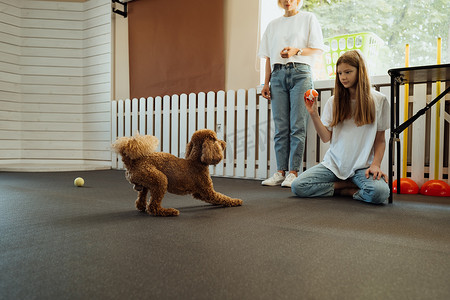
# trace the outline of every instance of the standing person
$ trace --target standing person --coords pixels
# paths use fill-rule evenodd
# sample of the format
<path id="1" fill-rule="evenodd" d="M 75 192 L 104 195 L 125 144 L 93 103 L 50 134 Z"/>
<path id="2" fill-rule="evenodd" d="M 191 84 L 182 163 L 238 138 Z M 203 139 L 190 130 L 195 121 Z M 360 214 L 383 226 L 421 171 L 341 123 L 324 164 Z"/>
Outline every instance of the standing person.
<path id="1" fill-rule="evenodd" d="M 294 194 L 300 197 L 323 197 L 337 195 L 351 195 L 354 199 L 377 204 L 385 202 L 389 195 L 389 189 L 386 176 L 380 168 L 385 149 L 385 132 L 389 127 L 389 104 L 387 99 L 383 94 L 371 89 L 368 74 L 361 52 L 354 50 L 343 53 L 336 63 L 336 74 L 334 95 L 328 101 L 323 109 L 321 118 L 319 117 L 316 98 L 314 102 L 305 100 L 306 107 L 310 115 L 319 136 L 323 142 L 330 142 L 330 146 L 321 163 L 305 171 L 293 182 L 291 188 Z"/>
<path id="2" fill-rule="evenodd" d="M 321 54 L 323 47 L 323 38 L 321 28 L 315 15 L 309 12 L 299 11 L 303 0 L 278 0 L 278 5 L 285 10 L 284 15 L 270 22 L 263 36 L 258 55 L 266 59 L 265 70 L 265 82 L 261 93 L 264 98 L 272 101 L 272 110 L 275 127 L 274 146 L 278 171 L 271 177 L 263 181 L 261 185 L 290 187 L 292 182 L 297 176 L 302 167 L 305 141 L 308 119 L 308 113 L 302 100 L 305 92 L 313 87 L 311 66 L 314 60 L 314 55 Z"/>

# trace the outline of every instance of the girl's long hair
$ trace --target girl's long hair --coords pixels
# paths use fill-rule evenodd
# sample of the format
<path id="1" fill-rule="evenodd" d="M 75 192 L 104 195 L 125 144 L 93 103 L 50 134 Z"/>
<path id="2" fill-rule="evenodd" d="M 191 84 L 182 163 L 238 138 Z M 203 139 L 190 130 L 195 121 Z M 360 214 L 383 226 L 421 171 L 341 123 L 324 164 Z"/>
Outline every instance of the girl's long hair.
<path id="1" fill-rule="evenodd" d="M 339 75 L 336 73 L 333 109 L 333 118 L 330 126 L 333 127 L 347 119 L 354 117 L 354 120 L 357 126 L 361 126 L 373 123 L 375 119 L 375 105 L 370 91 L 371 87 L 367 70 L 364 61 L 364 59 L 359 51 L 355 50 L 351 50 L 346 52 L 340 56 L 336 64 L 336 70 L 340 63 L 345 63 L 354 67 L 357 69 L 356 96 L 357 97 L 354 111 L 352 112 L 349 90 L 343 86 L 339 79 Z"/>

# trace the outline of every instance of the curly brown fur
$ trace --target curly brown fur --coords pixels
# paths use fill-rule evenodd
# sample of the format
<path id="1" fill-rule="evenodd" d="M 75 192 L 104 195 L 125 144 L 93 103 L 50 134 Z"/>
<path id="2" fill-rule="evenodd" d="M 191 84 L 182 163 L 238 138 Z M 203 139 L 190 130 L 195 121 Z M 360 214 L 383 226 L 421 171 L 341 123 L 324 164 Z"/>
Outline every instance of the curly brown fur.
<path id="1" fill-rule="evenodd" d="M 242 206 L 242 200 L 229 197 L 215 191 L 209 172 L 209 165 L 215 165 L 223 159 L 223 152 L 227 143 L 217 138 L 215 131 L 203 129 L 195 132 L 186 148 L 185 159 L 179 158 L 171 154 L 162 152 L 155 152 L 158 142 L 157 137 L 137 134 L 132 137 L 122 137 L 112 144 L 113 151 L 121 155 L 126 169 L 126 177 L 129 182 L 134 185 L 134 189 L 138 191 L 138 197 L 136 201 L 136 209 L 158 216 L 174 216 L 179 215 L 179 211 L 173 208 L 161 208 L 161 202 L 166 192 L 180 195 L 191 194 L 195 198 L 215 205 L 234 206 Z M 150 192 L 150 200 L 147 204 L 147 196 Z"/>

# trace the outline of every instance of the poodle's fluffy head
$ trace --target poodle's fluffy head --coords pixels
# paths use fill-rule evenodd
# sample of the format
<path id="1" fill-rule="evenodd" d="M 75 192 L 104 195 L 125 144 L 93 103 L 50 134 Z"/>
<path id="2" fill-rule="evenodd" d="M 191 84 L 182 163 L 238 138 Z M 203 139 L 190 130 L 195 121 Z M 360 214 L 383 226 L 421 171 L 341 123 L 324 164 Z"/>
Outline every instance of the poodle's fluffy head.
<path id="1" fill-rule="evenodd" d="M 202 129 L 195 132 L 192 137 L 189 143 L 187 144 L 185 158 L 188 160 L 195 160 L 200 162 L 206 165 L 215 165 L 219 163 L 223 158 L 223 152 L 227 144 L 223 141 L 218 139 L 216 134 L 214 131 L 207 129 Z"/>
<path id="2" fill-rule="evenodd" d="M 112 145 L 112 149 L 123 157 L 126 157 L 132 160 L 149 155 L 155 151 L 160 141 L 155 136 L 147 135 L 140 135 L 138 131 L 134 136 L 130 137 L 121 137 L 116 140 Z"/>

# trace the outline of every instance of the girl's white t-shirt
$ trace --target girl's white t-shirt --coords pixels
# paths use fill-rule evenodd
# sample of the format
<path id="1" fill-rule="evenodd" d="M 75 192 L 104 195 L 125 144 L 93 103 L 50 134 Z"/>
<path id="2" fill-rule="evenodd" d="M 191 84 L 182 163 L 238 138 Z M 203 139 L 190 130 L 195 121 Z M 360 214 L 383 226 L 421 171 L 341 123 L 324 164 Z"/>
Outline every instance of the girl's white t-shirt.
<path id="1" fill-rule="evenodd" d="M 294 55 L 289 58 L 282 58 L 280 53 L 285 47 L 306 48 L 311 48 L 324 49 L 322 31 L 319 22 L 312 12 L 299 11 L 296 15 L 289 17 L 282 16 L 270 22 L 267 27 L 260 44 L 258 56 L 262 58 L 270 58 L 272 69 L 274 64 L 285 64 L 289 62 L 295 62 L 313 65 L 314 61 L 314 57 L 310 56 Z"/>
<path id="2" fill-rule="evenodd" d="M 390 127 L 390 112 L 389 103 L 386 96 L 372 89 L 371 93 L 374 100 L 376 111 L 376 119 L 372 124 L 368 124 L 358 127 L 355 123 L 353 118 L 344 121 L 333 127 L 328 126 L 332 123 L 332 115 L 334 96 L 329 99 L 324 107 L 321 118 L 322 123 L 332 132 L 330 146 L 323 159 L 322 164 L 329 169 L 339 178 L 343 180 L 353 176 L 357 170 L 369 167 L 373 160 L 374 156 L 374 142 L 377 131 L 384 131 Z M 352 100 L 352 110 L 355 102 Z"/>

